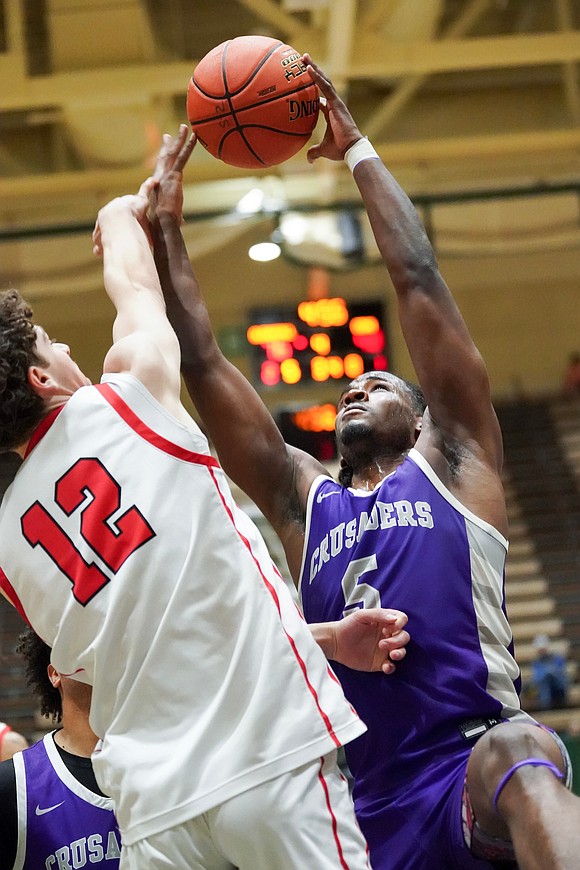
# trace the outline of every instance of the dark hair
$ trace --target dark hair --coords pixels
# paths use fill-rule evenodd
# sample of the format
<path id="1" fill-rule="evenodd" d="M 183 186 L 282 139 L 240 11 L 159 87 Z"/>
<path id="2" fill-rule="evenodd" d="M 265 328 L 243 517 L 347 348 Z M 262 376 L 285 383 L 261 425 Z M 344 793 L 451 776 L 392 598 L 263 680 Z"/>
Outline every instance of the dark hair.
<path id="1" fill-rule="evenodd" d="M 426 407 L 426 401 L 423 393 L 421 389 L 418 385 L 404 379 L 400 379 L 403 384 L 405 385 L 411 396 L 413 409 L 414 413 L 422 417 Z"/>
<path id="2" fill-rule="evenodd" d="M 51 649 L 32 629 L 28 628 L 19 635 L 19 642 L 16 649 L 22 655 L 26 662 L 25 674 L 27 678 L 27 684 L 40 699 L 40 710 L 43 715 L 51 717 L 58 724 L 62 718 L 62 704 L 59 690 L 53 686 L 48 677 L 47 668 L 50 663 Z"/>
<path id="3" fill-rule="evenodd" d="M 419 386 L 398 376 L 394 376 L 397 380 L 407 391 L 411 399 L 412 408 L 415 415 L 422 416 L 424 412 L 426 405 L 424 394 Z M 353 472 L 353 468 L 347 464 L 345 460 L 341 458 L 338 476 L 338 481 L 343 487 L 347 488 L 352 484 Z M 368 378 L 384 376 L 390 374 L 383 372 L 367 372 L 360 377 L 366 379 Z"/>
<path id="4" fill-rule="evenodd" d="M 28 383 L 28 370 L 31 365 L 44 362 L 36 353 L 36 336 L 32 319 L 32 310 L 16 289 L 0 292 L 0 452 L 13 449 L 27 439 L 44 415 L 44 403 L 41 397 L 37 395 Z"/>

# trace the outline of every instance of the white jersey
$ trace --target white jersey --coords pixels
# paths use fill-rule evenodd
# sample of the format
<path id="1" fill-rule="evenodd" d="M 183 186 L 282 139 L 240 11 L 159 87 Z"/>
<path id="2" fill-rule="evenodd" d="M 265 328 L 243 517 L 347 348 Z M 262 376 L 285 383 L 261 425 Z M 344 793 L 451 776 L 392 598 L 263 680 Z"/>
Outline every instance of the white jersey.
<path id="1" fill-rule="evenodd" d="M 353 711 L 297 609 L 255 526 L 235 505 L 223 473 L 196 423 L 184 427 L 132 375 L 107 375 L 100 386 L 83 387 L 40 425 L 0 509 L 1 584 L 37 633 L 53 648 L 52 661 L 57 670 L 93 685 L 90 724 L 103 743 L 92 759 L 101 790 L 114 799 L 124 843 L 129 844 L 193 817 L 258 784 L 293 769 L 358 736 L 366 729 Z"/>

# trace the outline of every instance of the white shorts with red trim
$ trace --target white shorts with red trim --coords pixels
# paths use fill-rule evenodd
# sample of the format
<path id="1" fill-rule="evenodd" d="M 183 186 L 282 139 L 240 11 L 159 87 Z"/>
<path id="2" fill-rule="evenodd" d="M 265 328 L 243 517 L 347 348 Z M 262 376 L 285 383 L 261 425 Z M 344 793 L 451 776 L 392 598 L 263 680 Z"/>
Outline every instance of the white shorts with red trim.
<path id="1" fill-rule="evenodd" d="M 123 848 L 120 870 L 207 870 L 311 870 L 370 870 L 367 847 L 356 821 L 347 783 L 336 763 L 336 750 L 324 757 L 273 779 L 247 791 L 198 817 Z"/>

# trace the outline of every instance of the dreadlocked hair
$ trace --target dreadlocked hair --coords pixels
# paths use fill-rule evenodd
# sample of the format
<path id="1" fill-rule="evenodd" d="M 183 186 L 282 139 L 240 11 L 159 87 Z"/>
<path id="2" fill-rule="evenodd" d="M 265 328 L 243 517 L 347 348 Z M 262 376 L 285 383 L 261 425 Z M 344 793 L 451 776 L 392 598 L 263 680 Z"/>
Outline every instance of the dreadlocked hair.
<path id="1" fill-rule="evenodd" d="M 40 700 L 40 710 L 42 714 L 52 718 L 53 722 L 58 723 L 62 720 L 62 706 L 61 697 L 58 689 L 53 686 L 48 677 L 47 671 L 51 656 L 51 648 L 29 628 L 20 634 L 16 652 L 22 655 L 26 662 L 25 673 L 27 680 L 27 685 Z"/>
<path id="2" fill-rule="evenodd" d="M 32 320 L 32 310 L 15 288 L 0 293 L 0 452 L 11 450 L 26 440 L 44 415 L 44 403 L 41 397 L 37 395 L 28 383 L 28 370 L 30 366 L 44 361 L 36 353 L 36 335 Z"/>

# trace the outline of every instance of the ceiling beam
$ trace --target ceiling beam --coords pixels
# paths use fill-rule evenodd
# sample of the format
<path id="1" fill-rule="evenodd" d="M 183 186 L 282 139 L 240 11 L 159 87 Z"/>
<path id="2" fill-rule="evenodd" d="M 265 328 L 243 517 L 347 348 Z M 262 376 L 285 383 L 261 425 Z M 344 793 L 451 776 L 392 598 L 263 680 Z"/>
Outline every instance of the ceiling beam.
<path id="1" fill-rule="evenodd" d="M 26 50 L 24 28 L 24 17 L 22 12 L 22 8 L 21 0 L 7 0 L 5 7 L 7 42 L 8 52 L 12 57 L 13 62 L 15 63 L 14 74 L 19 77 L 25 74 L 25 68 L 24 59 L 26 56 Z"/>
<path id="2" fill-rule="evenodd" d="M 385 25 L 393 13 L 400 0 L 372 0 L 365 14 L 362 15 L 360 21 L 361 29 L 374 31 Z"/>
<path id="3" fill-rule="evenodd" d="M 568 109 L 572 121 L 576 126 L 580 126 L 580 87 L 578 77 L 578 68 L 576 64 L 572 62 L 568 62 L 563 64 L 562 74 Z M 573 18 L 570 0 L 556 0 L 556 9 L 558 25 L 561 32 L 573 32 Z"/>
<path id="4" fill-rule="evenodd" d="M 366 122 L 365 127 L 366 134 L 371 138 L 384 131 L 397 115 L 418 91 L 429 77 L 428 73 L 408 76 L 398 83 L 393 91 Z M 491 0 L 471 0 L 468 5 L 442 35 L 441 42 L 462 37 L 472 29 L 480 18 L 489 8 Z"/>
<path id="5" fill-rule="evenodd" d="M 369 59 L 352 64 L 347 73 L 354 78 L 385 78 L 416 74 L 428 74 L 501 68 L 506 68 L 574 62 L 580 60 L 580 31 L 567 33 L 553 33 L 484 37 L 438 41 L 408 42 L 387 42 L 372 34 L 367 34 L 363 41 L 357 44 L 357 55 Z"/>
<path id="6" fill-rule="evenodd" d="M 299 38 L 303 38 L 308 29 L 301 25 L 300 21 L 285 11 L 278 5 L 270 0 L 236 0 L 240 5 L 254 13 L 267 24 L 271 26 L 289 40 Z"/>
<path id="7" fill-rule="evenodd" d="M 579 166 L 577 156 L 580 152 L 580 129 L 551 130 L 418 140 L 374 145 L 387 165 L 398 170 L 420 168 L 423 173 L 442 165 L 476 164 L 485 159 L 512 160 L 513 175 L 527 176 L 526 164 L 544 156 L 552 160 L 569 156 L 571 165 Z M 98 170 L 66 172 L 10 178 L 0 178 L 0 201 L 5 209 L 17 209 L 29 203 L 35 204 L 43 197 L 51 197 L 54 201 L 71 197 L 87 198 L 87 209 L 93 210 L 95 201 L 102 202 L 119 193 L 137 188 L 142 181 L 143 169 L 136 168 L 119 170 Z M 198 185 L 208 182 L 230 182 L 232 178 L 249 179 L 247 170 L 237 170 L 218 161 L 200 162 L 188 167 L 187 185 Z M 261 178 L 281 174 L 283 183 L 299 186 L 304 180 L 304 187 L 313 201 L 320 198 L 320 190 L 311 177 L 314 168 L 295 164 L 294 172 L 285 178 L 283 172 L 284 165 L 276 170 L 263 170 Z M 198 204 L 200 211 L 211 210 L 212 195 L 208 192 Z M 236 187 L 232 195 L 232 208 L 240 195 Z M 260 175 L 254 174 L 251 179 L 259 179 Z M 577 169 L 575 177 L 580 179 L 580 173 Z M 538 180 L 547 181 L 543 174 Z"/>
<path id="8" fill-rule="evenodd" d="M 361 35 L 357 45 L 357 56 L 368 58 L 364 61 L 344 61 L 344 78 L 388 79 L 393 77 L 454 71 L 569 63 L 580 61 L 580 32 L 573 32 L 480 38 L 398 43 L 387 42 L 374 35 Z M 0 57 L 0 112 L 61 105 L 85 106 L 89 112 L 91 105 L 110 106 L 127 104 L 142 104 L 150 98 L 171 94 L 184 94 L 197 61 L 115 67 L 69 72 L 20 80 L 13 78 L 12 56 Z"/>
<path id="9" fill-rule="evenodd" d="M 536 154 L 549 154 L 566 151 L 580 152 L 580 129 L 539 130 L 517 132 L 430 139 L 411 142 L 400 142 L 375 145 L 380 155 L 387 164 L 406 165 L 416 163 L 427 164 L 451 160 L 478 160 L 485 157 L 526 156 Z"/>
<path id="10" fill-rule="evenodd" d="M 347 99 L 348 78 L 343 72 L 349 68 L 353 54 L 353 46 L 355 35 L 356 13 L 356 0 L 333 0 L 330 13 L 327 35 L 326 62 L 327 72 L 333 79 L 333 83 L 342 96 Z"/>

